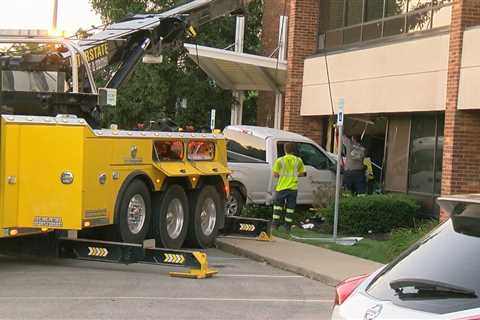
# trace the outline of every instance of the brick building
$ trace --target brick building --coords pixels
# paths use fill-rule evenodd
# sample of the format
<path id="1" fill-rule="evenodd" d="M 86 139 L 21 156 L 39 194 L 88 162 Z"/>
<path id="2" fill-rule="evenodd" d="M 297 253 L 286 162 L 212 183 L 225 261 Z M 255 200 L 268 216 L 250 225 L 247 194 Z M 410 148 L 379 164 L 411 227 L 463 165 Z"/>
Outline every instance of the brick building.
<path id="1" fill-rule="evenodd" d="M 305 134 L 330 149 L 333 145 L 333 115 L 336 111 L 336 101 L 341 98 L 345 99 L 346 132 L 364 134 L 367 147 L 374 161 L 384 169 L 378 173 L 385 190 L 413 194 L 423 201 L 426 207 L 435 211 L 434 198 L 441 194 L 447 194 L 480 192 L 480 80 L 480 0 L 286 0 L 265 0 L 263 42 L 266 55 L 270 55 L 275 46 L 274 40 L 278 37 L 278 17 L 285 14 L 289 16 L 288 40 L 288 73 L 284 97 L 282 125 L 284 129 Z M 272 113 L 272 96 L 261 94 L 258 123 L 271 126 L 267 115 Z"/>

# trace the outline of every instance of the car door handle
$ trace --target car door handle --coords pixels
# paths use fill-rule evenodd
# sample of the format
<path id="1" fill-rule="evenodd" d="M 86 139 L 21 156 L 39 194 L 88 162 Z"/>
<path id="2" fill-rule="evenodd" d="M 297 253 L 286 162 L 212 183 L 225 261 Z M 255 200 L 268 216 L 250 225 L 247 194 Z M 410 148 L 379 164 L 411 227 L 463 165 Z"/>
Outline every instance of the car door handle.
<path id="1" fill-rule="evenodd" d="M 212 171 L 214 172 L 218 172 L 218 169 L 217 168 L 213 168 Z"/>
<path id="2" fill-rule="evenodd" d="M 181 172 L 179 173 L 186 173 L 186 171 L 187 170 L 183 169 L 178 170 Z"/>

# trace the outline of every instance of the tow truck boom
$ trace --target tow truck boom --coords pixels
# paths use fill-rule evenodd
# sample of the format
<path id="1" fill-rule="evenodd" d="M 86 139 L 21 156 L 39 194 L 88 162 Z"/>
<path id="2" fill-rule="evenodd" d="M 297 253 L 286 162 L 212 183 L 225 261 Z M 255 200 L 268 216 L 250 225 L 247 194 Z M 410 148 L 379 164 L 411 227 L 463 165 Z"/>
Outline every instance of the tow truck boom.
<path id="1" fill-rule="evenodd" d="M 54 116 L 58 114 L 73 114 L 86 118 L 94 128 L 98 122 L 102 106 L 106 104 L 99 96 L 105 96 L 107 90 L 97 90 L 94 73 L 110 66 L 117 66 L 116 71 L 111 74 L 106 86 L 107 89 L 118 89 L 126 82 L 138 63 L 144 59 L 159 62 L 163 48 L 182 42 L 182 38 L 186 33 L 194 36 L 196 27 L 228 14 L 241 14 L 250 0 L 194 0 L 170 10 L 156 14 L 139 14 L 128 17 L 121 21 L 88 31 L 82 38 L 68 39 L 37 37 L 19 37 L 0 33 L 0 44 L 10 43 L 14 49 L 0 53 L 0 114 L 35 115 Z M 35 53 L 31 50 L 33 46 L 37 46 Z"/>

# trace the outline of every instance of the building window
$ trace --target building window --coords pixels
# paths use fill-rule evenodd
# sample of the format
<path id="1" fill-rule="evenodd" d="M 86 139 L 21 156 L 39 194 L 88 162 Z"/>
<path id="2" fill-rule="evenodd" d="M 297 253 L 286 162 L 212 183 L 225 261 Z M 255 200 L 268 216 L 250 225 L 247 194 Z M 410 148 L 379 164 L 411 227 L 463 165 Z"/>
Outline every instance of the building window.
<path id="1" fill-rule="evenodd" d="M 387 136 L 386 173 L 384 182 L 385 190 L 412 194 L 430 198 L 440 195 L 441 189 L 444 131 L 444 113 L 435 113 L 425 114 L 419 113 L 406 117 L 393 117 L 389 119 Z"/>
<path id="2" fill-rule="evenodd" d="M 450 26 L 451 16 L 452 0 L 319 0 L 321 10 L 319 43 L 318 48 L 324 50 L 334 49 L 363 41 L 367 41 L 410 33 L 421 32 Z"/>
<path id="3" fill-rule="evenodd" d="M 441 190 L 442 159 L 443 155 L 443 141 L 444 115 L 414 115 L 411 121 L 410 158 L 409 162 L 408 183 L 408 193 L 428 195 L 439 195 Z"/>

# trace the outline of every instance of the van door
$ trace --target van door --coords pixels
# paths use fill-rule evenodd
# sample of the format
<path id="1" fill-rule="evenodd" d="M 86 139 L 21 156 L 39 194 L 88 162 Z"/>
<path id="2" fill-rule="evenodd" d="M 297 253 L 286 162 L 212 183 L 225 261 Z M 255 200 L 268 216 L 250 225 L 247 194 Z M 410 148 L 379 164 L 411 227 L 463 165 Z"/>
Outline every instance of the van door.
<path id="1" fill-rule="evenodd" d="M 335 183 L 335 173 L 331 170 L 334 166 L 333 161 L 317 146 L 311 143 L 305 142 L 291 142 L 296 144 L 297 154 L 302 160 L 304 162 L 305 170 L 307 173 L 307 177 L 303 177 L 299 178 L 297 203 L 302 204 L 312 204 L 314 199 L 314 193 L 322 183 Z M 284 155 L 283 147 L 286 142 L 277 142 L 277 152 L 279 157 Z"/>
<path id="2" fill-rule="evenodd" d="M 248 198 L 246 202 L 261 203 L 265 203 L 268 199 L 268 186 L 270 181 L 271 169 L 268 161 L 266 140 L 255 136 L 247 131 L 243 132 L 232 130 L 225 130 L 224 133 L 227 139 L 228 161 L 228 165 L 232 172 L 231 180 L 242 184 L 246 189 Z"/>

